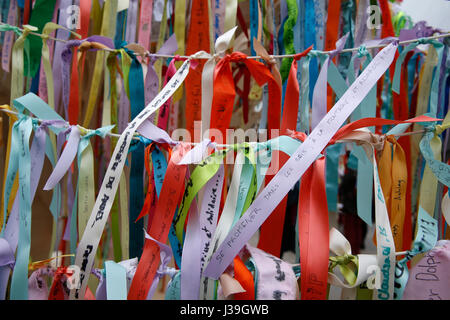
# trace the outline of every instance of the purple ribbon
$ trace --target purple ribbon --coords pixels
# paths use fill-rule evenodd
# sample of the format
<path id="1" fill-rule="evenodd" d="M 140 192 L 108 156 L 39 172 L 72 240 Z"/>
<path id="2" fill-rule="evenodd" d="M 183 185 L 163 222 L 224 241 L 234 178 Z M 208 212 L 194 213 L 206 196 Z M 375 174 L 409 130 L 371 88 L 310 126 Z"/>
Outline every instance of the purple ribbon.
<path id="1" fill-rule="evenodd" d="M 61 65 L 62 87 L 62 93 L 63 103 L 66 119 L 68 119 L 68 109 L 70 90 L 70 81 L 71 63 L 73 54 L 71 48 L 80 46 L 84 41 L 93 42 L 97 42 L 102 44 L 110 48 L 114 48 L 113 41 L 109 38 L 102 36 L 95 35 L 85 39 L 79 40 L 70 40 L 62 47 L 61 52 Z M 94 51 L 98 49 L 89 49 L 89 51 Z"/>
<path id="2" fill-rule="evenodd" d="M 19 193 L 16 193 L 12 209 L 2 237 L 0 241 L 0 299 L 5 300 L 6 289 L 10 272 L 10 269 L 14 263 L 14 253 L 17 249 L 19 234 Z M 55 127 L 65 125 L 65 122 L 60 120 L 49 120 L 42 122 L 35 132 L 33 142 L 30 150 L 31 166 L 31 172 L 33 173 L 30 178 L 31 202 L 32 204 L 34 198 L 42 171 L 44 161 L 46 136 L 48 130 L 48 126 L 53 126 Z M 11 252 L 13 260 L 11 262 Z"/>
<path id="3" fill-rule="evenodd" d="M 160 254 L 161 262 L 154 277 L 154 279 L 150 288 L 147 296 L 147 300 L 151 300 L 157 288 L 158 283 L 163 276 L 171 272 L 172 270 L 167 268 L 167 266 L 171 260 L 172 256 L 172 252 L 170 247 L 163 243 L 158 241 L 152 237 L 144 230 L 146 238 L 157 243 L 160 248 Z"/>
<path id="4" fill-rule="evenodd" d="M 54 188 L 68 170 L 77 152 L 79 140 L 80 140 L 80 131 L 76 125 L 73 125 L 63 133 L 66 134 L 70 131 L 69 139 L 52 173 L 48 179 L 43 189 L 46 190 L 50 190 Z"/>
<path id="5" fill-rule="evenodd" d="M 311 129 L 312 131 L 315 127 L 326 114 L 327 112 L 327 94 L 326 96 L 327 88 L 327 80 L 328 69 L 329 65 L 334 57 L 340 53 L 343 49 L 347 40 L 349 33 L 346 34 L 336 42 L 336 49 L 331 52 L 328 56 L 323 64 L 316 83 L 313 93 L 312 110 Z"/>
<path id="6" fill-rule="evenodd" d="M 69 40 L 64 46 L 61 53 L 61 57 L 62 65 L 61 63 L 62 79 L 62 93 L 63 103 L 65 114 L 66 119 L 70 118 L 69 117 L 68 108 L 69 101 L 70 87 L 70 76 L 72 56 L 72 48 L 80 45 L 85 40 Z"/>

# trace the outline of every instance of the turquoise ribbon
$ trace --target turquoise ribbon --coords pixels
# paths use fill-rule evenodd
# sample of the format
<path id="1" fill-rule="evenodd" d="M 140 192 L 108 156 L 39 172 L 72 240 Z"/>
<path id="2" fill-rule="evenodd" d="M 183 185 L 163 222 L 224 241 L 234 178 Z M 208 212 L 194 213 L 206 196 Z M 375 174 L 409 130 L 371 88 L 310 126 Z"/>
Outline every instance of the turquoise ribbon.
<path id="1" fill-rule="evenodd" d="M 129 215 L 129 221 L 130 225 L 129 230 L 129 257 L 138 257 L 142 254 L 144 242 L 143 225 L 143 219 L 136 221 L 144 204 L 143 184 L 144 156 L 144 146 L 140 143 L 132 153 L 132 157 L 130 173 Z M 129 95 L 131 114 L 131 119 L 133 119 L 145 108 L 144 84 L 142 67 L 136 56 L 130 50 L 125 49 L 132 59 L 129 74 Z"/>
<path id="2" fill-rule="evenodd" d="M 303 4 L 304 8 L 304 48 L 309 48 L 312 44 L 315 49 L 316 45 L 316 24 L 314 4 L 314 0 L 301 0 L 305 3 Z M 313 91 L 317 80 L 318 74 L 318 65 L 316 59 L 312 59 L 309 68 L 309 89 L 310 87 L 309 95 L 309 99 L 312 100 Z"/>
<path id="3" fill-rule="evenodd" d="M 13 272 L 11 283 L 11 291 L 10 296 L 11 300 L 28 300 L 28 267 L 30 254 L 31 236 L 31 191 L 30 187 L 31 163 L 29 145 L 29 140 L 32 129 L 32 120 L 27 116 L 19 114 L 19 118 L 13 126 L 12 133 L 11 154 L 14 154 L 13 158 L 18 159 L 19 163 L 19 187 L 18 191 L 20 199 L 19 208 L 19 239 L 15 266 Z"/>
<path id="4" fill-rule="evenodd" d="M 17 36 L 21 36 L 22 35 L 22 31 L 18 27 L 5 24 L 4 25 L 0 25 L 0 32 L 13 31 Z"/>
<path id="5" fill-rule="evenodd" d="M 430 144 L 431 140 L 434 136 L 435 132 L 429 131 L 431 127 L 427 127 L 427 131 L 424 135 L 419 144 L 421 152 L 427 164 L 436 177 L 440 182 L 450 188 L 450 166 L 447 164 L 442 162 L 435 159 Z"/>
<path id="6" fill-rule="evenodd" d="M 310 86 L 310 67 L 311 57 L 308 55 L 302 59 L 301 58 L 300 76 L 299 92 L 300 98 L 298 114 L 297 121 L 297 131 L 306 133 L 307 135 L 309 132 L 310 114 L 310 88 L 315 88 Z M 316 61 L 316 58 L 311 60 Z"/>

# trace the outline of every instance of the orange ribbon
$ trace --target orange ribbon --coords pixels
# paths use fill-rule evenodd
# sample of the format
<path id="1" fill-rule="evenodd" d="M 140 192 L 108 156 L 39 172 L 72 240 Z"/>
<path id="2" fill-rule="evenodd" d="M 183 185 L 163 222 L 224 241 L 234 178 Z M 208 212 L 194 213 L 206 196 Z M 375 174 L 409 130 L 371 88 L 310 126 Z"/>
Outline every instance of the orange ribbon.
<path id="1" fill-rule="evenodd" d="M 186 47 L 186 54 L 191 55 L 202 50 L 210 53 L 209 25 L 208 6 L 207 1 L 197 0 L 193 0 L 192 3 L 189 28 Z M 202 72 L 205 61 L 201 59 L 198 66 L 195 69 L 191 69 L 185 81 L 186 93 L 186 109 L 185 113 L 186 121 L 186 128 L 190 133 L 192 138 L 194 135 L 194 121 L 201 121 Z"/>
<path id="2" fill-rule="evenodd" d="M 234 259 L 234 277 L 241 285 L 246 291 L 244 292 L 235 294 L 234 297 L 235 300 L 255 300 L 255 293 L 254 280 L 251 272 L 247 268 L 238 255 Z"/>
<path id="3" fill-rule="evenodd" d="M 184 179 L 186 175 L 187 165 L 179 165 L 177 164 L 190 149 L 190 144 L 181 143 L 174 151 L 172 156 L 169 161 L 160 196 L 157 203 L 153 220 L 148 231 L 149 235 L 158 241 L 164 243 L 166 242 L 172 221 L 180 196 L 184 190 Z M 143 252 L 136 270 L 136 272 L 132 281 L 128 295 L 128 300 L 144 300 L 146 299 L 160 261 L 160 249 L 158 244 L 154 241 L 147 239 L 145 241 Z"/>
<path id="4" fill-rule="evenodd" d="M 378 167 L 380 182 L 383 192 L 389 216 L 393 236 L 395 244 L 396 251 L 401 251 L 403 247 L 403 235 L 406 207 L 406 197 L 408 174 L 405 153 L 402 147 L 393 136 L 387 136 L 378 163 Z"/>

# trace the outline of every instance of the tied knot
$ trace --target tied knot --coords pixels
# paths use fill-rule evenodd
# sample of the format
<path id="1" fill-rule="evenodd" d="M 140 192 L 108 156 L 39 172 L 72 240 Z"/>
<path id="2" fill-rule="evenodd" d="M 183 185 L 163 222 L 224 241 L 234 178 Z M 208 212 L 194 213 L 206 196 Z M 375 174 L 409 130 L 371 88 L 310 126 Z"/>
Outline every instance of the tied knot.
<path id="1" fill-rule="evenodd" d="M 303 142 L 305 141 L 307 137 L 306 133 L 302 132 L 294 131 L 296 130 L 287 129 L 286 132 L 287 136 L 288 135 L 292 138 L 300 140 Z"/>
<path id="2" fill-rule="evenodd" d="M 331 263 L 330 270 L 335 269 L 333 268 L 339 265 L 345 266 L 351 262 L 352 262 L 355 257 L 355 256 L 345 253 L 345 254 L 341 256 L 337 256 L 329 257 L 329 259 Z"/>
<path id="3" fill-rule="evenodd" d="M 224 62 L 240 62 L 246 59 L 247 59 L 247 55 L 241 52 L 233 52 L 233 53 L 225 55 L 224 60 Z"/>
<path id="4" fill-rule="evenodd" d="M 297 61 L 301 59 L 301 58 L 306 56 L 312 51 L 313 47 L 313 45 L 311 45 L 311 46 L 302 52 L 300 53 L 295 54 L 294 56 L 294 60 Z"/>
<path id="5" fill-rule="evenodd" d="M 210 54 L 205 51 L 201 50 L 189 56 L 189 59 L 210 59 L 212 57 L 211 54 Z M 215 54 L 214 57 L 218 56 L 218 54 Z"/>
<path id="6" fill-rule="evenodd" d="M 441 135 L 446 129 L 450 128 L 450 123 L 446 123 L 441 125 L 436 125 L 435 128 L 435 134 L 437 135 Z"/>
<path id="7" fill-rule="evenodd" d="M 147 51 L 146 54 L 147 58 L 148 56 L 149 64 L 153 65 L 156 61 L 158 57 L 155 55 L 157 54 L 151 53 Z"/>
<path id="8" fill-rule="evenodd" d="M 338 266 L 341 272 L 345 279 L 350 285 L 354 285 L 356 283 L 357 277 L 358 261 L 358 257 L 351 254 L 344 253 L 344 255 L 338 256 L 329 257 L 330 264 L 329 265 L 329 272 L 332 272 L 334 268 Z"/>
<path id="9" fill-rule="evenodd" d="M 27 33 L 33 32 L 37 32 L 38 30 L 38 28 L 34 26 L 26 24 L 27 25 L 23 25 L 24 33 L 29 34 Z"/>
<path id="10" fill-rule="evenodd" d="M 369 55 L 369 53 L 366 46 L 363 43 L 358 49 L 358 58 L 361 58 L 365 56 Z"/>
<path id="11" fill-rule="evenodd" d="M 418 40 L 417 38 L 417 43 L 420 44 L 426 44 L 430 43 L 429 39 L 423 38 L 419 38 Z"/>
<path id="12" fill-rule="evenodd" d="M 327 56 L 327 54 L 321 51 L 315 50 L 310 50 L 312 51 L 308 52 L 307 56 L 308 56 L 312 58 L 320 58 L 324 56 Z"/>
<path id="13" fill-rule="evenodd" d="M 380 135 L 372 133 L 370 133 L 371 140 L 370 142 L 377 151 L 381 151 L 383 149 L 385 140 L 386 140 L 386 136 L 384 135 Z"/>
<path id="14" fill-rule="evenodd" d="M 2 24 L 1 26 L 0 24 L 0 31 L 12 31 L 18 36 L 19 36 L 23 33 L 22 32 L 17 26 L 14 26 L 6 24 Z"/>
<path id="15" fill-rule="evenodd" d="M 395 135 L 389 135 L 385 137 L 385 140 L 391 143 L 392 144 L 396 144 L 398 143 L 394 136 Z"/>
<path id="16" fill-rule="evenodd" d="M 84 139 L 88 139 L 93 136 L 95 135 L 99 136 L 103 138 L 107 135 L 108 131 L 109 133 L 115 125 L 106 126 L 104 127 L 93 130 L 94 129 L 87 129 L 81 126 L 77 125 L 80 132 L 83 136 Z"/>
<path id="17" fill-rule="evenodd" d="M 100 50 L 104 49 L 111 50 L 111 49 L 104 45 L 98 42 L 92 42 L 84 40 L 72 40 L 75 41 L 81 41 L 81 43 L 79 45 L 79 49 L 80 51 L 93 50 Z"/>
<path id="18" fill-rule="evenodd" d="M 56 119 L 46 120 L 42 120 L 34 118 L 32 118 L 32 123 L 34 128 L 41 127 L 39 128 L 46 129 L 51 126 L 61 128 L 63 128 L 67 126 L 67 122 L 63 120 Z"/>
<path id="19" fill-rule="evenodd" d="M 184 58 L 179 55 L 175 55 L 173 59 L 174 59 L 175 62 L 182 61 L 186 60 L 186 58 Z"/>

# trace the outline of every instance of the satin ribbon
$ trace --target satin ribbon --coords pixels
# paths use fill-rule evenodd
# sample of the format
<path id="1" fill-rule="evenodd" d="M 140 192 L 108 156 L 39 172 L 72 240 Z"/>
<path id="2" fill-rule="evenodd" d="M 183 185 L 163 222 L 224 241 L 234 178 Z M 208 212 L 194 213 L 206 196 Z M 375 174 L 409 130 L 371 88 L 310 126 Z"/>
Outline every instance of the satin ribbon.
<path id="1" fill-rule="evenodd" d="M 77 221 L 80 230 L 83 231 L 87 223 L 88 217 L 87 215 L 94 205 L 94 200 L 91 195 L 95 190 L 93 179 L 93 158 L 92 149 L 89 140 L 93 135 L 97 135 L 103 138 L 114 126 L 110 126 L 85 132 L 82 138 L 79 126 L 70 126 L 70 134 L 67 143 L 56 165 L 54 170 L 47 181 L 44 190 L 52 190 L 69 169 L 76 155 L 78 159 L 79 180 L 82 179 L 81 187 L 78 180 L 76 190 L 74 201 L 75 205 L 72 208 L 67 227 L 70 231 L 71 252 L 75 252 L 77 240 Z M 77 210 L 81 211 L 78 219 L 77 217 Z M 81 197 L 77 197 L 79 192 Z"/>
<path id="2" fill-rule="evenodd" d="M 29 33 L 37 31 L 37 28 L 29 25 L 23 25 L 24 30 L 20 37 L 16 40 L 12 49 L 12 61 L 11 80 L 11 84 L 10 105 L 13 106 L 13 100 L 22 96 L 24 89 L 24 70 L 25 66 L 24 61 L 24 52 L 27 57 L 29 54 L 29 47 L 25 46 L 25 42 Z"/>
<path id="3" fill-rule="evenodd" d="M 308 54 L 313 47 L 310 47 L 303 52 L 295 55 L 291 65 L 286 89 L 281 126 L 281 134 L 286 134 L 288 130 L 295 130 L 297 123 L 297 117 L 299 105 L 299 87 L 297 79 L 297 62 Z M 287 196 L 281 202 L 276 208 L 269 218 L 265 221 L 261 227 L 258 247 L 264 251 L 279 257 L 281 248 L 282 236 L 284 225 L 285 211 L 286 213 Z M 271 165 L 277 168 L 281 168 L 289 158 L 285 153 L 273 151 L 272 160 L 273 158 Z M 274 175 L 267 175 L 265 181 L 266 184 L 270 182 Z"/>
<path id="4" fill-rule="evenodd" d="M 397 262 L 396 266 L 395 279 L 394 299 L 401 300 L 407 285 L 409 277 L 409 272 L 407 262 L 419 254 L 425 252 L 432 250 L 435 246 L 438 239 L 438 222 L 434 219 L 423 208 L 419 206 L 419 210 L 417 220 L 417 232 L 411 250 L 408 250 L 404 258 Z"/>
<path id="5" fill-rule="evenodd" d="M 78 111 L 79 107 L 78 98 L 78 73 L 76 61 L 77 61 L 76 55 L 77 47 L 84 42 L 81 40 L 69 40 L 65 45 L 61 53 L 62 69 L 62 76 L 63 86 L 62 95 L 63 105 L 65 112 L 65 118 L 68 119 L 70 124 L 76 124 L 78 119 Z M 74 48 L 75 58 L 72 64 L 72 48 Z M 70 70 L 73 65 L 72 74 L 70 74 Z"/>
<path id="6" fill-rule="evenodd" d="M 187 165 L 176 165 L 179 161 L 185 152 L 189 151 L 189 145 L 179 145 L 175 150 L 170 160 L 164 181 L 161 195 L 157 202 L 156 212 L 164 212 L 164 214 L 154 216 L 154 220 L 148 233 L 155 239 L 161 242 L 165 242 L 168 236 L 170 223 L 173 217 L 177 204 L 176 200 L 180 195 L 182 184 L 176 182 L 184 177 L 187 169 Z M 144 245 L 144 249 L 128 294 L 128 299 L 146 299 L 152 282 L 148 279 L 153 279 L 159 262 L 159 246 L 154 242 L 146 241 Z"/>
<path id="7" fill-rule="evenodd" d="M 231 116 L 236 92 L 231 72 L 230 62 L 241 62 L 245 64 L 260 87 L 267 82 L 269 89 L 269 107 L 268 130 L 279 128 L 280 124 L 281 96 L 281 90 L 270 72 L 263 64 L 252 59 L 248 59 L 245 54 L 239 52 L 235 52 L 230 55 L 227 55 L 219 61 L 215 68 L 214 74 L 214 91 L 211 114 L 210 127 L 216 129 L 225 137 L 225 130 L 230 126 Z"/>
<path id="8" fill-rule="evenodd" d="M 408 177 L 406 163 L 405 153 L 401 146 L 393 136 L 387 136 L 378 162 L 380 181 L 388 210 L 396 250 L 401 251 L 403 247 L 403 233 L 406 210 L 406 189 Z"/>
<path id="9" fill-rule="evenodd" d="M 333 58 L 338 55 L 340 51 L 342 51 L 350 34 L 346 34 L 336 42 L 336 49 L 331 52 L 327 57 L 323 63 L 322 67 L 317 79 L 316 86 L 315 84 L 312 100 L 312 110 L 311 125 L 311 129 L 314 129 L 318 122 L 323 118 L 327 111 L 327 103 L 324 95 L 322 94 L 324 93 L 327 81 L 328 68 Z"/>
<path id="10" fill-rule="evenodd" d="M 94 111 L 94 107 L 98 96 L 99 86 L 103 69 L 104 51 L 98 51 L 96 55 L 95 63 L 94 68 L 88 102 L 86 111 L 83 122 L 83 127 L 89 127 L 92 117 Z M 115 30 L 117 11 L 117 0 L 111 1 L 106 1 L 103 10 L 102 24 L 101 26 L 100 35 L 106 37 L 111 38 L 115 37 L 113 33 Z M 111 40 L 111 45 L 109 45 L 110 48 L 114 48 Z"/>
<path id="11" fill-rule="evenodd" d="M 301 294 L 300 296 L 302 300 L 326 300 L 326 279 L 328 263 L 329 244 L 328 235 L 328 209 L 323 199 L 326 198 L 325 185 L 325 158 L 318 158 L 306 172 L 301 182 L 299 198 L 298 216 L 299 232 L 300 259 L 301 269 Z"/>
<path id="12" fill-rule="evenodd" d="M 320 123 L 321 127 L 316 127 L 311 134 L 286 163 L 266 187 L 266 191 L 262 191 L 238 222 L 221 245 L 217 248 L 203 274 L 213 277 L 217 279 L 223 271 L 243 246 L 268 216 L 271 212 L 306 170 L 308 166 L 304 162 L 307 158 L 310 165 L 326 145 L 328 141 L 338 129 L 346 118 L 356 106 L 365 96 L 370 90 L 374 83 L 384 72 L 391 63 L 397 48 L 397 44 L 390 44 L 379 53 L 371 63 L 372 67 L 366 68 L 360 76 L 358 81 L 362 79 L 366 81 L 370 80 L 370 86 L 364 86 L 365 81 L 354 83 L 335 106 Z M 350 105 L 350 93 L 355 87 L 355 83 L 358 83 L 355 100 L 351 99 L 352 103 Z M 298 171 L 292 167 L 295 162 L 301 160 L 303 164 Z M 338 108 L 341 112 L 344 108 L 348 111 L 340 115 L 338 123 L 334 123 L 339 114 Z M 322 140 L 325 133 L 327 134 L 327 140 Z M 378 65 L 377 71 L 374 70 L 373 65 Z M 236 231 L 239 230 L 239 236 L 235 238 Z M 330 124 L 333 124 L 333 131 L 330 130 Z M 279 180 L 282 175 L 283 183 Z M 320 146 L 324 146 L 319 148 L 318 142 L 321 142 Z M 311 154 L 308 150 L 315 150 Z"/>
<path id="13" fill-rule="evenodd" d="M 71 31 L 63 27 L 52 22 L 48 22 L 44 27 L 42 33 L 42 42 L 43 40 L 42 49 L 42 54 L 43 68 L 46 78 L 47 95 L 48 99 L 48 104 L 55 110 L 55 99 L 53 73 L 51 64 L 50 59 L 50 49 L 48 45 L 48 39 L 50 34 L 58 29 L 62 29 L 69 32 Z M 79 37 L 81 37 L 75 33 L 71 33 Z"/>
<path id="14" fill-rule="evenodd" d="M 141 256 L 144 243 L 144 239 L 142 231 L 143 225 L 143 221 L 136 222 L 136 219 L 139 215 L 144 201 L 143 190 L 143 170 L 144 146 L 140 143 L 132 153 L 130 173 L 130 190 L 134 190 L 129 195 L 130 213 L 129 211 L 130 231 L 130 238 L 129 257 Z M 131 59 L 131 63 L 128 75 L 123 75 L 128 78 L 128 95 L 130 102 L 131 118 L 133 119 L 145 108 L 144 79 L 142 67 L 136 56 L 126 48 L 127 53 Z M 127 86 L 125 83 L 125 89 Z"/>
<path id="15" fill-rule="evenodd" d="M 53 13 L 55 6 L 56 0 L 52 0 L 48 1 L 44 0 L 37 0 L 34 4 L 31 16 L 29 22 L 29 24 L 37 28 L 37 31 L 42 31 L 46 23 L 52 20 Z M 29 49 L 34 53 L 29 58 L 27 57 L 24 61 L 24 65 L 26 71 L 27 69 L 26 75 L 31 77 L 35 76 L 38 69 L 41 61 L 41 57 L 42 41 L 38 37 L 34 36 L 29 38 Z"/>
<path id="16" fill-rule="evenodd" d="M 255 300 L 255 286 L 253 276 L 251 272 L 247 268 L 244 263 L 239 256 L 236 256 L 233 261 L 234 265 L 234 277 L 244 288 L 245 292 L 235 294 L 234 297 L 235 300 Z"/>
<path id="17" fill-rule="evenodd" d="M 186 55 L 191 55 L 199 51 L 210 52 L 209 18 L 208 11 L 208 1 L 194 0 L 191 7 L 191 11 L 189 29 L 187 32 Z M 198 66 L 189 74 L 185 85 L 186 87 L 186 128 L 190 133 L 192 138 L 194 136 L 194 122 L 202 119 L 202 72 L 205 62 L 204 60 L 200 60 Z"/>
<path id="18" fill-rule="evenodd" d="M 12 31 L 6 31 L 3 41 L 2 52 L 2 67 L 4 71 L 9 72 L 10 68 L 11 51 L 13 46 L 14 36 L 20 37 L 21 33 L 18 27 L 15 27 L 17 18 L 17 0 L 11 0 L 9 6 L 9 10 L 7 18 L 7 22 L 9 26 L 3 25 L 0 26 L 0 30 L 10 29 Z"/>
<path id="19" fill-rule="evenodd" d="M 375 205 L 376 238 L 377 244 L 377 264 L 381 272 L 381 287 L 373 291 L 373 298 L 383 300 L 392 300 L 394 291 L 395 252 L 395 248 L 385 201 L 379 180 L 377 163 L 375 157 L 375 150 L 380 148 L 380 141 L 370 133 L 361 131 L 351 134 L 342 140 L 347 141 L 358 141 L 362 142 L 368 157 L 372 159 L 374 175 Z"/>
<path id="20" fill-rule="evenodd" d="M 143 0 L 140 8 L 139 27 L 138 38 L 138 42 L 143 45 L 146 50 L 150 50 L 150 40 L 152 24 L 153 2 L 153 0 Z"/>
<path id="21" fill-rule="evenodd" d="M 328 282 L 332 285 L 342 288 L 341 299 L 348 300 L 355 300 L 357 287 L 369 279 L 371 275 L 368 268 L 373 265 L 377 265 L 376 255 L 368 254 L 364 254 L 352 255 L 351 246 L 347 239 L 336 229 L 333 227 L 330 231 L 330 250 L 336 255 L 329 258 L 330 262 L 328 276 Z M 338 267 L 346 282 L 342 281 L 334 271 L 335 267 Z"/>
<path id="22" fill-rule="evenodd" d="M 170 109 L 173 108 L 173 103 L 172 98 L 169 98 L 165 104 L 163 105 L 159 111 L 157 126 L 167 131 L 169 116 Z M 163 85 L 166 85 L 172 76 L 176 73 L 175 62 L 182 61 L 182 60 L 179 56 L 175 56 L 171 61 L 166 72 Z"/>
<path id="23" fill-rule="evenodd" d="M 166 266 L 171 262 L 172 255 L 170 247 L 161 242 L 158 241 L 152 237 L 145 231 L 145 238 L 150 240 L 154 242 L 159 245 L 160 251 L 160 257 L 161 263 L 156 272 L 155 277 L 152 283 L 152 285 L 147 296 L 147 300 L 151 300 L 157 288 L 159 282 L 167 273 L 170 277 L 174 270 L 170 269 Z"/>
<path id="24" fill-rule="evenodd" d="M 30 171 L 34 173 L 31 176 L 30 186 L 31 190 L 30 201 L 32 201 L 34 197 L 38 184 L 43 165 L 46 139 L 47 127 L 51 125 L 62 125 L 64 121 L 53 120 L 42 122 L 42 124 L 36 129 L 30 152 L 31 158 L 31 167 Z M 3 257 L 8 257 L 8 252 L 15 252 L 19 241 L 19 195 L 17 194 L 14 200 L 14 204 L 11 211 L 10 217 L 2 235 L 2 251 L 0 251 Z M 9 267 L 0 267 L 0 297 L 4 300 L 9 273 Z M 5 247 L 7 243 L 9 248 Z M 21 106 L 17 105 L 20 110 Z M 51 211 L 53 208 L 51 205 Z"/>
<path id="25" fill-rule="evenodd" d="M 300 21 L 297 21 L 298 17 L 299 10 L 297 5 L 297 1 L 293 0 L 286 0 L 287 10 L 287 14 L 288 14 L 284 23 L 280 28 L 280 32 L 284 33 L 277 38 L 281 40 L 284 50 L 280 50 L 280 54 L 295 54 L 295 50 L 301 50 L 301 48 L 294 48 L 294 43 L 297 38 L 298 37 L 294 37 L 294 26 L 301 26 Z M 290 59 L 283 59 L 281 63 L 280 71 L 283 81 L 288 77 L 288 69 L 291 63 Z M 297 30 L 296 30 L 299 35 L 303 34 Z"/>
<path id="26" fill-rule="evenodd" d="M 18 193 L 20 198 L 19 207 L 19 239 L 15 266 L 13 272 L 11 283 L 10 299 L 15 300 L 28 300 L 28 263 L 30 251 L 31 239 L 31 203 L 32 205 L 30 182 L 31 166 L 31 162 L 29 146 L 29 140 L 32 129 L 32 122 L 31 118 L 19 114 L 19 118 L 13 126 L 12 137 L 12 143 L 16 145 L 17 150 L 16 159 L 19 163 L 18 167 L 19 183 Z"/>
<path id="27" fill-rule="evenodd" d="M 250 255 L 249 261 L 253 263 L 255 270 L 254 280 L 255 292 L 255 300 L 294 300 L 298 298 L 298 288 L 297 279 L 294 273 L 292 266 L 288 263 L 259 249 L 253 247 L 248 244 L 245 246 Z"/>
<path id="28" fill-rule="evenodd" d="M 216 60 L 223 57 L 226 51 L 229 47 L 235 33 L 237 27 L 234 27 L 218 37 L 215 42 L 215 54 L 209 57 L 203 67 L 201 85 L 202 85 L 201 106 L 201 120 L 202 122 L 201 133 L 203 137 L 205 133 L 210 127 L 210 117 L 212 105 L 213 97 L 213 88 L 214 72 L 216 64 Z"/>

